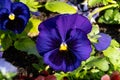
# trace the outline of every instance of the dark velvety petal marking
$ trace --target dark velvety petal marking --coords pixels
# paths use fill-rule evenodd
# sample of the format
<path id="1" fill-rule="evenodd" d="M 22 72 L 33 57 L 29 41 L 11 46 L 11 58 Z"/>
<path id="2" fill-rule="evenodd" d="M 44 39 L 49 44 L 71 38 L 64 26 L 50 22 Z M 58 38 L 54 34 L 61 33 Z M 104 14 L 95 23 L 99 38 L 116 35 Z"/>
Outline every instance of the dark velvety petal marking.
<path id="1" fill-rule="evenodd" d="M 24 29 L 25 25 L 24 27 L 24 20 L 23 20 L 19 18 L 15 18 L 15 20 L 8 20 L 8 21 L 5 26 L 6 26 L 6 29 L 13 31 L 15 33 L 21 33 Z"/>
<path id="2" fill-rule="evenodd" d="M 79 14 L 74 14 L 70 15 L 66 14 L 64 15 L 60 15 L 56 22 L 57 27 L 59 32 L 63 39 L 67 38 L 66 37 L 66 32 L 70 29 L 76 29 L 76 28 L 80 29 L 86 33 L 89 33 L 91 30 L 92 26 L 89 20 L 85 17 Z"/>
<path id="3" fill-rule="evenodd" d="M 61 40 L 58 34 L 58 33 L 55 28 L 53 29 L 52 29 L 49 31 L 45 30 L 41 30 L 39 35 L 37 39 L 37 44 L 36 44 L 38 51 L 40 54 L 41 56 L 42 54 L 42 56 L 48 52 L 57 48 L 59 48 L 60 44 L 61 44 Z"/>
<path id="4" fill-rule="evenodd" d="M 59 47 L 61 43 L 61 38 L 56 27 L 56 21 L 57 17 L 53 18 L 48 19 L 40 24 L 39 27 L 39 29 L 40 33 L 37 39 L 37 44 L 36 44 L 38 51 L 40 54 L 41 55 L 43 56 L 46 52 L 53 50 L 57 48 L 59 48 Z"/>
<path id="5" fill-rule="evenodd" d="M 65 72 L 72 71 L 76 69 L 80 66 L 82 60 L 79 60 L 76 56 L 75 60 L 76 59 L 74 63 L 72 62 L 71 65 L 67 65 L 65 61 L 64 62 L 63 64 L 64 68 L 62 70 Z M 73 61 L 71 60 L 74 58 L 69 58 L 69 60 Z"/>
<path id="6" fill-rule="evenodd" d="M 69 38 L 66 42 L 68 46 L 68 47 L 73 54 L 77 56 L 77 58 L 81 60 L 85 60 L 90 57 L 90 54 L 92 50 L 90 42 L 87 37 L 86 33 L 85 33 L 79 29 L 75 29 L 71 30 L 69 37 Z"/>
<path id="7" fill-rule="evenodd" d="M 25 26 L 30 17 L 30 12 L 28 7 L 24 4 L 20 2 L 14 2 L 13 4 L 12 2 L 11 11 L 11 12 L 15 14 L 16 17 L 23 19 L 25 23 L 24 24 Z"/>
<path id="8" fill-rule="evenodd" d="M 45 54 L 44 56 L 44 60 L 46 64 L 47 64 L 55 70 L 59 70 L 60 71 L 61 70 L 65 72 L 70 71 L 72 71 L 80 66 L 81 62 L 82 61 L 78 59 L 75 55 L 68 51 L 69 52 L 63 52 L 65 51 L 62 52 L 58 50 L 60 49 L 57 49 L 50 51 Z"/>
<path id="9" fill-rule="evenodd" d="M 64 61 L 63 65 L 63 69 L 61 69 L 65 72 L 70 71 L 72 71 L 79 67 L 81 63 L 81 61 L 78 57 L 77 59 L 77 56 L 68 49 L 68 51 L 64 52 L 59 52 L 63 54 L 62 56 Z"/>
<path id="10" fill-rule="evenodd" d="M 54 50 L 47 52 L 44 56 L 44 62 L 54 69 L 57 70 L 62 70 L 63 68 L 62 63 L 63 65 L 63 58 L 59 56 L 59 49 L 54 49 Z"/>
<path id="11" fill-rule="evenodd" d="M 8 10 L 4 8 L 5 9 L 0 9 L 0 29 L 2 30 L 6 30 L 5 24 L 3 24 L 7 21 L 5 20 L 8 20 L 9 11 Z"/>
<path id="12" fill-rule="evenodd" d="M 0 0 L 0 8 L 5 8 L 9 10 L 10 12 L 11 6 L 11 0 Z"/>
<path id="13" fill-rule="evenodd" d="M 111 37 L 109 35 L 102 33 L 99 34 L 101 37 L 98 38 L 98 43 L 96 43 L 94 44 L 95 48 L 99 51 L 102 51 L 109 47 L 109 46 L 111 42 Z"/>

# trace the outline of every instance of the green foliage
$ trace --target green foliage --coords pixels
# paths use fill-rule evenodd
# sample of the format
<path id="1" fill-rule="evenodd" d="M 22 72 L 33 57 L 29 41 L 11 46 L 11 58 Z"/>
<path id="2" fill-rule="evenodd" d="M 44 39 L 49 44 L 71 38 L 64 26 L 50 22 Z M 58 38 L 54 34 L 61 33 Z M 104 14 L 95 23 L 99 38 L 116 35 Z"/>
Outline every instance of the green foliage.
<path id="1" fill-rule="evenodd" d="M 114 40 L 112 40 L 110 47 L 104 51 L 103 51 L 105 56 L 108 57 L 108 58 L 114 67 L 114 70 L 119 70 L 120 72 L 120 59 L 119 61 L 120 57 L 120 48 L 118 47 L 120 47 L 119 43 L 118 43 Z"/>
<path id="2" fill-rule="evenodd" d="M 86 66 L 90 68 L 91 67 L 96 67 L 103 71 L 107 71 L 109 69 L 109 65 L 107 64 L 109 64 L 107 60 L 105 60 L 107 59 L 103 57 L 103 58 L 91 56 L 87 61 L 87 62 Z"/>
<path id="3" fill-rule="evenodd" d="M 6 79 L 5 78 L 0 71 L 0 80 Z"/>
<path id="4" fill-rule="evenodd" d="M 96 5 L 102 3 L 102 0 L 88 0 L 88 5 L 91 7 Z"/>
<path id="5" fill-rule="evenodd" d="M 57 78 L 57 80 L 63 80 L 63 78 L 68 76 L 68 73 L 60 72 L 59 73 L 55 73 L 55 75 Z"/>
<path id="6" fill-rule="evenodd" d="M 116 1 L 112 0 L 88 0 L 88 5 L 91 7 L 99 5 L 103 4 L 101 5 L 106 5 L 110 3 L 116 3 Z"/>
<path id="7" fill-rule="evenodd" d="M 45 70 L 46 65 L 45 67 L 43 59 L 40 55 L 38 58 L 39 59 L 39 63 L 35 64 L 37 63 L 32 64 L 34 68 L 40 72 L 44 70 Z"/>
<path id="8" fill-rule="evenodd" d="M 77 12 L 77 10 L 73 7 L 64 2 L 56 1 L 51 1 L 53 2 L 48 2 L 45 4 L 45 8 L 50 11 L 52 12 L 56 12 L 62 14 L 73 14 Z"/>
<path id="9" fill-rule="evenodd" d="M 14 45 L 16 49 L 27 52 L 29 54 L 31 54 L 38 55 L 38 54 L 35 43 L 34 41 L 27 37 L 21 37 L 23 38 L 19 38 L 19 39 L 15 41 Z"/>
<path id="10" fill-rule="evenodd" d="M 104 15 L 101 16 L 98 21 L 100 23 L 113 24 L 120 24 L 120 16 L 119 9 L 115 9 L 117 8 L 113 9 L 109 9 L 105 11 Z"/>
<path id="11" fill-rule="evenodd" d="M 116 1 L 120 8 L 120 0 L 116 0 Z"/>
<path id="12" fill-rule="evenodd" d="M 38 27 L 41 22 L 41 20 L 31 17 L 24 31 L 23 30 L 23 34 L 25 34 L 31 37 L 34 37 L 38 35 L 39 34 Z"/>
<path id="13" fill-rule="evenodd" d="M 100 36 L 98 34 L 100 33 L 99 28 L 100 27 L 96 24 L 91 25 L 93 26 L 91 31 L 88 35 L 89 40 L 93 43 L 97 43 L 97 41 Z"/>
<path id="14" fill-rule="evenodd" d="M 0 50 L 3 51 L 7 49 L 11 46 L 13 41 L 12 40 L 11 34 L 12 34 L 12 33 L 8 31 L 9 32 L 0 31 L 0 44 L 2 47 Z M 13 36 L 14 35 L 12 35 L 12 36 Z"/>
<path id="15" fill-rule="evenodd" d="M 38 12 L 38 8 L 43 6 L 41 5 L 37 2 L 34 0 L 21 0 L 19 1 L 25 4 L 29 7 L 30 11 L 36 12 L 37 10 Z"/>
<path id="16" fill-rule="evenodd" d="M 17 74 L 15 73 L 8 73 L 5 75 L 3 75 L 0 71 L 0 80 L 14 80 L 12 78 Z"/>

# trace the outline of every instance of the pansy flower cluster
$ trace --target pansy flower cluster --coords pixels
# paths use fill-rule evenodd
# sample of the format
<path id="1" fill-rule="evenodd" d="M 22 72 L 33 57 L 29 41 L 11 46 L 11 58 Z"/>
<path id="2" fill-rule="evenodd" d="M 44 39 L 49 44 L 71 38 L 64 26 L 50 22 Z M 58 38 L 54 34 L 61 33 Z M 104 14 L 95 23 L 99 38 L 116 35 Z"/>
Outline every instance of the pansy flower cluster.
<path id="1" fill-rule="evenodd" d="M 41 23 L 39 24 L 39 26 L 37 26 L 39 31 L 39 35 L 35 37 L 37 37 L 36 40 L 35 39 L 36 43 L 34 43 L 34 41 L 32 42 L 32 39 L 26 35 L 25 35 L 26 40 L 22 40 L 26 42 L 26 44 L 25 44 L 25 49 L 24 48 L 23 46 L 21 51 L 23 50 L 23 51 L 26 51 L 27 52 L 27 50 L 25 50 L 26 49 L 26 45 L 28 45 L 30 46 L 33 45 L 33 47 L 32 48 L 34 48 L 35 50 L 33 50 L 33 52 L 36 51 L 37 54 L 37 50 L 38 52 L 43 58 L 45 64 L 49 65 L 50 68 L 52 68 L 52 70 L 55 70 L 55 71 L 63 71 L 63 72 L 69 72 L 69 71 L 73 71 L 78 68 L 81 65 L 82 61 L 84 61 L 87 60 L 91 55 L 92 50 L 94 49 L 92 48 L 92 44 L 97 51 L 102 51 L 104 50 L 107 49 L 111 42 L 111 37 L 103 33 L 98 32 L 97 34 L 95 34 L 95 36 L 97 35 L 97 38 L 95 37 L 95 39 L 97 39 L 97 41 L 95 42 L 90 41 L 90 39 L 88 38 L 90 36 L 88 35 L 91 31 L 92 30 L 92 21 L 90 22 L 89 19 L 87 18 L 87 15 L 83 16 L 85 14 L 83 13 L 82 12 L 80 13 L 79 10 L 78 13 L 75 13 L 75 14 L 60 14 L 54 17 L 50 18 L 42 22 L 42 21 L 40 21 Z M 30 11 L 29 11 L 29 8 L 24 3 L 21 2 L 11 2 L 11 0 L 2 0 L 0 1 L 0 30 L 2 30 L 2 31 L 12 31 L 13 32 L 13 34 L 19 34 L 23 32 L 28 22 L 29 21 L 30 24 L 29 18 L 30 18 Z M 0 64 L 2 64 L 3 61 L 4 65 L 0 65 L 0 70 L 3 74 L 6 74 L 7 72 L 9 73 L 9 72 L 17 73 L 17 68 L 15 67 L 4 59 L 2 59 L 2 55 L 4 54 L 4 51 L 2 51 L 0 50 Z M 41 75 L 37 77 L 37 79 L 40 79 L 40 78 L 46 80 L 51 78 L 53 80 L 53 79 L 56 80 L 56 76 L 55 76 L 53 74 L 52 75 L 42 76 Z M 11 45 L 14 46 L 16 49 L 18 48 L 19 51 L 19 48 L 18 48 L 19 45 L 17 43 L 22 39 L 19 40 L 19 39 L 16 39 L 12 42 L 13 39 L 11 41 Z M 80 1 L 82 1 L 82 0 L 77 0 L 76 4 L 80 3 Z M 11 67 L 11 70 L 7 69 L 9 65 Z M 0 48 L 2 48 L 1 42 L 0 42 Z M 31 44 L 29 44 L 29 40 L 31 42 Z M 85 9 L 87 9 L 87 5 L 85 6 L 86 8 Z M 32 16 L 35 13 L 31 14 Z M 32 51 L 32 50 L 30 50 L 30 51 L 28 50 L 29 52 Z M 11 39 L 11 35 L 9 35 Z M 16 48 L 16 44 L 17 44 L 17 48 Z M 92 36 L 92 39 L 94 36 Z M 21 49 L 21 46 L 20 46 L 20 49 Z M 33 19 L 35 18 L 32 17 Z M 17 35 L 18 37 L 19 35 Z M 13 43 L 14 45 L 12 45 Z M 72 1 L 72 0 L 69 0 Z M 24 38 L 21 38 L 24 39 Z M 28 41 L 28 44 L 27 41 Z M 31 49 L 31 47 L 30 48 Z"/>

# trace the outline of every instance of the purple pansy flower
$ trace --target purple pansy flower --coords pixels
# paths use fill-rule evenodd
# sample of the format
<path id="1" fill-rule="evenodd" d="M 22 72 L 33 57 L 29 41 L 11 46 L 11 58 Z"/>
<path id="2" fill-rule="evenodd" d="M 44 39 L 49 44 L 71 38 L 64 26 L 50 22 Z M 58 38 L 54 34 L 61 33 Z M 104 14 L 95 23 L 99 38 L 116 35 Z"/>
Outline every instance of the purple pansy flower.
<path id="1" fill-rule="evenodd" d="M 0 73 L 1 71 L 3 75 L 7 75 L 8 73 L 12 73 L 17 74 L 18 70 L 17 72 L 17 67 L 16 67 L 10 63 L 5 60 L 6 59 L 0 58 Z"/>
<path id="2" fill-rule="evenodd" d="M 103 33 L 99 33 L 100 37 L 98 38 L 98 42 L 93 44 L 95 46 L 96 50 L 101 51 L 102 51 L 108 48 L 111 42 L 111 37 L 108 35 Z"/>
<path id="3" fill-rule="evenodd" d="M 30 17 L 30 13 L 28 7 L 24 4 L 20 2 L 15 2 L 13 3 L 9 0 L 1 0 L 0 3 L 0 30 L 10 30 L 14 32 L 15 33 L 21 33 L 24 29 Z"/>
<path id="4" fill-rule="evenodd" d="M 49 65 L 49 66 L 55 70 L 61 70 L 65 72 L 70 71 L 72 71 L 80 66 L 81 62 L 81 61 L 85 60 L 90 57 L 90 54 L 92 50 L 90 42 L 87 37 L 87 32 L 88 34 L 91 30 L 92 26 L 88 19 L 85 17 L 81 15 L 77 14 L 71 14 L 73 15 L 66 14 L 62 14 L 64 15 L 59 15 L 55 17 L 49 19 L 43 22 L 39 25 L 39 29 L 40 33 L 37 39 L 37 44 L 36 44 L 38 51 L 43 58 L 44 58 L 44 62 Z"/>
<path id="5" fill-rule="evenodd" d="M 1 50 L 0 53 L 0 58 L 3 56 L 3 52 Z"/>

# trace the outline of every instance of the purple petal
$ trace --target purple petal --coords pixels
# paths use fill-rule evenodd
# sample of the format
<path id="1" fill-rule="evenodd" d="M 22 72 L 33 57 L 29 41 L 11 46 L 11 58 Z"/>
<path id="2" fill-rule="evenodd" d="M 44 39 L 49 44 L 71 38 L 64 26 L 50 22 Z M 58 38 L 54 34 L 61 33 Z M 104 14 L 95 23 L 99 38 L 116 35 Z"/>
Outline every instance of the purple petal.
<path id="1" fill-rule="evenodd" d="M 38 50 L 41 56 L 42 54 L 42 56 L 47 52 L 53 50 L 57 48 L 59 48 L 61 41 L 58 33 L 55 29 L 51 29 L 50 31 L 43 30 L 42 32 L 42 29 L 37 39 L 37 44 L 36 45 Z"/>
<path id="2" fill-rule="evenodd" d="M 96 43 L 94 44 L 95 48 L 99 51 L 102 51 L 109 47 L 109 46 L 111 42 L 111 37 L 109 35 L 102 33 L 98 34 L 102 37 L 98 38 L 98 43 Z"/>
<path id="3" fill-rule="evenodd" d="M 40 24 L 38 30 L 41 31 L 43 30 L 44 32 L 44 30 L 49 31 L 52 29 L 57 28 L 56 21 L 59 17 L 60 16 L 58 16 L 48 19 Z"/>
<path id="4" fill-rule="evenodd" d="M 11 7 L 12 7 L 12 11 L 11 9 L 12 13 L 16 14 L 14 15 L 17 16 L 19 18 L 23 19 L 24 21 L 24 25 L 26 25 L 30 17 L 30 12 L 28 7 L 24 4 L 20 2 L 14 2 Z"/>
<path id="5" fill-rule="evenodd" d="M 90 54 L 92 50 L 90 41 L 88 40 L 87 36 L 84 32 L 79 29 L 75 29 L 70 32 L 70 36 L 68 40 L 65 42 L 67 43 L 69 48 L 72 53 L 74 53 L 74 55 L 76 55 L 78 59 L 83 60 L 85 60 L 90 57 Z"/>
<path id="6" fill-rule="evenodd" d="M 14 32 L 15 33 L 20 33 L 24 30 L 25 26 L 24 24 L 24 20 L 20 18 L 14 18 L 16 19 L 12 21 L 10 20 L 6 21 L 8 22 L 4 22 L 7 30 L 10 30 Z"/>
<path id="7" fill-rule="evenodd" d="M 3 75 L 5 75 L 9 73 L 17 73 L 17 68 L 10 63 L 6 61 L 2 58 L 0 58 L 0 65 L 1 63 L 0 67 L 0 71 L 1 71 Z"/>
<path id="8" fill-rule="evenodd" d="M 3 51 L 0 51 L 0 57 L 1 59 L 3 55 Z"/>
<path id="9" fill-rule="evenodd" d="M 67 15 L 69 14 L 65 14 L 63 15 L 59 15 L 55 17 L 51 18 L 40 24 L 39 29 L 40 32 L 42 29 L 47 29 L 48 30 L 52 28 L 57 28 L 58 31 L 63 41 L 65 40 L 66 36 L 66 32 L 68 32 L 68 30 L 72 29 L 76 29 L 76 28 L 80 29 L 86 33 L 89 33 L 91 30 L 92 26 L 89 20 L 85 17 L 81 15 L 77 14 Z"/>
<path id="10" fill-rule="evenodd" d="M 9 11 L 6 9 L 1 9 L 0 12 L 0 30 L 5 30 L 6 28 L 4 24 L 4 22 L 8 19 Z"/>
<path id="11" fill-rule="evenodd" d="M 36 16 L 40 16 L 40 12 L 36 11 L 38 12 L 31 12 L 32 14 Z"/>
<path id="12" fill-rule="evenodd" d="M 70 71 L 72 71 L 80 66 L 81 62 L 81 60 L 77 59 L 77 57 L 73 54 L 70 52 L 60 52 L 59 49 L 56 49 L 48 52 L 44 55 L 44 59 L 45 63 L 50 65 L 54 70 L 61 70 L 65 72 Z"/>
<path id="13" fill-rule="evenodd" d="M 58 30 L 63 40 L 64 39 L 66 38 L 66 32 L 71 29 L 80 29 L 86 33 L 89 33 L 91 30 L 92 26 L 89 20 L 85 17 L 79 14 L 75 14 L 69 15 L 65 14 L 67 15 L 63 15 L 59 16 L 59 17 L 56 22 Z"/>
<path id="14" fill-rule="evenodd" d="M 9 10 L 10 12 L 11 8 L 11 0 L 0 0 L 0 8 L 5 8 Z"/>

